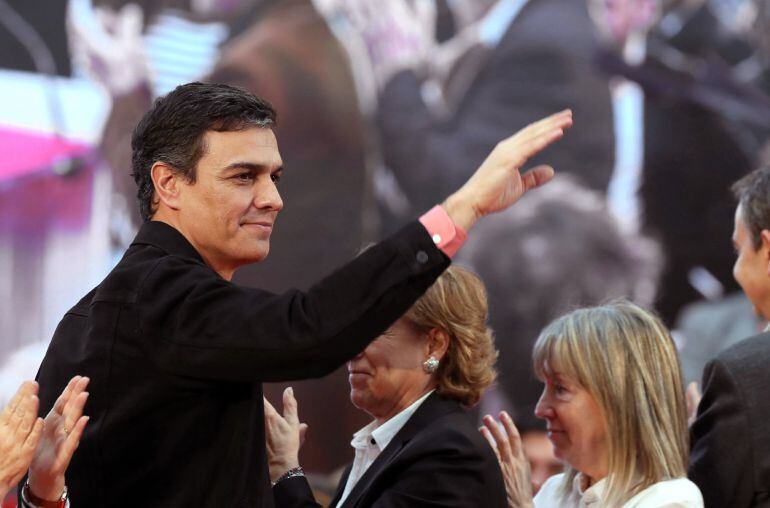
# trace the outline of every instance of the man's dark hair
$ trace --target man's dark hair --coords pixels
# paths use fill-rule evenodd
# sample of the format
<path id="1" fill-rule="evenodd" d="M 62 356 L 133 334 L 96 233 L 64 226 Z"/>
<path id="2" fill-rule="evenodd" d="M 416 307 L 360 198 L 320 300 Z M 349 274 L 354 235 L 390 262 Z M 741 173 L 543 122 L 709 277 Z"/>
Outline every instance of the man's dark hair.
<path id="1" fill-rule="evenodd" d="M 752 244 L 755 250 L 759 249 L 762 243 L 761 238 L 761 232 L 765 229 L 770 229 L 770 166 L 763 166 L 746 175 L 732 185 L 731 189 L 741 208 L 741 218 L 751 234 Z"/>
<path id="2" fill-rule="evenodd" d="M 252 127 L 269 127 L 276 122 L 276 112 L 268 102 L 238 88 L 229 85 L 194 82 L 179 86 L 166 95 L 157 99 L 135 128 L 132 139 L 132 175 L 138 187 L 137 193 L 142 219 L 149 220 L 155 212 L 153 204 L 154 188 L 151 176 L 151 168 L 155 162 L 162 161 L 176 170 L 189 182 L 196 182 L 196 166 L 205 151 L 204 134 L 208 131 L 237 131 Z"/>

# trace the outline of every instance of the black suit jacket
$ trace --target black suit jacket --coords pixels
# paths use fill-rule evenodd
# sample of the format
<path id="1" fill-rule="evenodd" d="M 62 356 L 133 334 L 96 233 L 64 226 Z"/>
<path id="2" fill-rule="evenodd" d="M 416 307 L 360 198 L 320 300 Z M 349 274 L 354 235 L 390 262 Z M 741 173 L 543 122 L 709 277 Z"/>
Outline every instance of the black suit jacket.
<path id="1" fill-rule="evenodd" d="M 770 333 L 763 333 L 730 347 L 705 367 L 703 378 L 703 397 L 699 405 L 697 418 L 691 428 L 692 438 L 691 462 L 688 477 L 701 488 L 706 508 L 770 507 Z"/>
<path id="2" fill-rule="evenodd" d="M 417 410 L 362 476 L 340 508 L 397 507 L 455 507 L 460 508 L 483 507 L 506 507 L 506 493 L 500 468 L 494 452 L 477 429 L 471 416 L 455 401 L 433 392 Z M 308 484 L 303 476 L 282 481 L 273 488 L 277 508 L 317 507 Z M 331 505 L 335 507 L 344 490 L 351 468 L 347 467 Z"/>
<path id="3" fill-rule="evenodd" d="M 97 288 L 84 297 L 60 322 L 39 372 L 41 414 L 47 413 L 69 378 L 77 373 L 91 377 L 90 396 L 84 412 L 92 417 L 66 475 L 73 506 L 80 508 L 113 507 L 272 507 L 265 452 L 262 389 L 260 382 L 324 376 L 356 354 L 412 305 L 448 264 L 448 259 L 438 250 L 422 225 L 415 221 L 393 237 L 373 247 L 305 293 L 295 290 L 279 295 L 231 284 L 212 271 L 178 230 L 159 222 L 146 222 L 118 265 Z"/>

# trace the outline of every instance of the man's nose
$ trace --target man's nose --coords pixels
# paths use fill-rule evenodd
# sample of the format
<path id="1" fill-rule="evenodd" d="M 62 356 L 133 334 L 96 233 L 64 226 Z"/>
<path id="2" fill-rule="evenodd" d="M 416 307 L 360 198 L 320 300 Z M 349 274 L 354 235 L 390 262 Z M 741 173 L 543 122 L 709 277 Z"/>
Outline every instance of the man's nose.
<path id="1" fill-rule="evenodd" d="M 275 182 L 268 176 L 261 185 L 255 186 L 255 193 L 254 204 L 259 209 L 265 209 L 275 211 L 280 211 L 283 207 L 283 202 Z"/>

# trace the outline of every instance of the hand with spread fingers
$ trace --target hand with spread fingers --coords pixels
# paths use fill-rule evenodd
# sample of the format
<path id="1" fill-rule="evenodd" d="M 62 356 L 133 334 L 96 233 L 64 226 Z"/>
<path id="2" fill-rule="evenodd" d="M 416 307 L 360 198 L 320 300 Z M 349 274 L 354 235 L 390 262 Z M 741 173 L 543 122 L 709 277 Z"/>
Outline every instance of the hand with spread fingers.
<path id="1" fill-rule="evenodd" d="M 39 401 L 37 396 L 38 390 L 38 383 L 31 381 L 26 381 L 19 388 L 9 403 L 0 414 L 0 501 L 4 497 L 8 490 L 20 481 L 26 472 L 34 456 L 35 451 L 43 433 L 44 424 L 42 419 L 37 417 Z"/>
<path id="2" fill-rule="evenodd" d="M 459 190 L 447 198 L 443 206 L 456 224 L 467 231 L 483 216 L 506 209 L 520 199 L 527 191 L 547 183 L 554 176 L 554 170 L 550 166 L 540 165 L 522 174 L 521 170 L 526 161 L 563 136 L 564 130 L 572 126 L 572 111 L 564 110 L 527 126 L 512 136 L 499 142 L 490 154 L 473 175 Z"/>
<path id="3" fill-rule="evenodd" d="M 533 508 L 533 499 L 529 464 L 524 454 L 520 435 L 511 418 L 504 410 L 500 415 L 500 421 L 504 429 L 500 425 L 492 416 L 486 415 L 483 419 L 484 426 L 479 429 L 495 451 L 502 470 L 508 501 L 509 508 Z"/>
<path id="4" fill-rule="evenodd" d="M 70 381 L 45 419 L 45 428 L 39 445 L 29 469 L 29 487 L 32 494 L 37 498 L 54 501 L 60 499 L 65 486 L 65 472 L 76 449 L 89 418 L 82 413 L 89 394 L 85 391 L 89 382 L 89 377 L 75 376 Z"/>
<path id="5" fill-rule="evenodd" d="M 293 394 L 293 390 L 290 386 L 283 393 L 283 414 L 282 416 L 268 400 L 264 398 L 265 416 L 266 450 L 267 448 L 270 480 L 274 483 L 285 473 L 291 469 L 299 467 L 298 454 L 308 427 L 306 423 L 299 423 L 297 402 Z"/>

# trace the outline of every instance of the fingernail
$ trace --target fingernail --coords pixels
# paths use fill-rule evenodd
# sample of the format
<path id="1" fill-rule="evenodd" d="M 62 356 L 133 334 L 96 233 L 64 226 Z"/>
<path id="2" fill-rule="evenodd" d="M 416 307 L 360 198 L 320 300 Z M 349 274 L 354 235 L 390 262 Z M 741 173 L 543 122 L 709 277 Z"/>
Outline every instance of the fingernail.
<path id="1" fill-rule="evenodd" d="M 288 387 L 287 391 L 289 395 L 293 397 L 294 396 L 293 389 L 292 387 Z"/>

